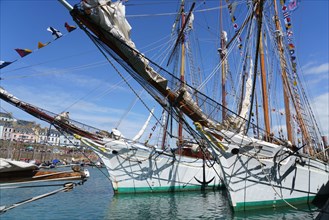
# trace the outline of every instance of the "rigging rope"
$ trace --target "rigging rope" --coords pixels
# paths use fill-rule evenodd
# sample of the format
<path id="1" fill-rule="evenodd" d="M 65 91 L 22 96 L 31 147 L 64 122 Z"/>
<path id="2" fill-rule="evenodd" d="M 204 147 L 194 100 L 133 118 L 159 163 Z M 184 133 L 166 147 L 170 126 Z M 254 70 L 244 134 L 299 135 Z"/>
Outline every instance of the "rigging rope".
<path id="1" fill-rule="evenodd" d="M 111 65 L 114 70 L 118 73 L 120 77 L 124 80 L 127 85 L 140 100 L 141 102 L 150 113 L 151 113 L 151 110 L 146 104 L 138 95 L 137 93 L 133 88 L 128 82 L 127 80 L 116 67 L 114 64 L 105 53 L 101 48 L 99 44 L 93 36 L 84 28 L 83 29 L 87 35 L 92 41 L 102 54 Z M 159 121 L 159 120 L 152 112 L 152 114 L 157 121 Z"/>
<path id="2" fill-rule="evenodd" d="M 123 120 L 132 109 L 136 104 L 138 100 L 141 100 L 141 96 L 144 91 L 144 89 L 142 89 L 138 95 L 137 93 L 137 97 L 131 102 L 131 104 L 124 114 L 123 114 L 116 125 L 115 124 L 115 129 L 117 129 L 119 127 Z"/>

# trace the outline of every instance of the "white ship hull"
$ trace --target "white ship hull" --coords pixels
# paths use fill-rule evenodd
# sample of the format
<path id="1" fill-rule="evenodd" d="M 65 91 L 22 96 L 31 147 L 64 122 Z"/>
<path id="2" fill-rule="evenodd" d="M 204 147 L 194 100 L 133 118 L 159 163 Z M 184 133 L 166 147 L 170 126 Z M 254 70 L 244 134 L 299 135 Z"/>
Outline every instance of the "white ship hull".
<path id="1" fill-rule="evenodd" d="M 228 132 L 223 132 L 230 137 L 230 143 L 224 141 L 222 144 L 228 148 L 225 152 L 220 152 L 220 160 L 223 171 L 225 173 L 224 182 L 227 187 L 230 201 L 232 206 L 235 211 L 287 205 L 293 206 L 293 204 L 302 203 L 310 203 L 316 197 L 324 197 L 328 196 L 329 167 L 328 163 L 305 157 L 300 154 L 293 154 L 293 152 L 281 146 L 258 140 L 241 135 Z"/>
<path id="2" fill-rule="evenodd" d="M 106 166 L 112 182 L 113 188 L 116 193 L 124 193 L 147 192 L 200 190 L 204 187 L 207 189 L 218 189 L 221 185 L 219 166 L 217 163 L 207 161 L 203 166 L 203 159 L 177 155 L 170 152 L 166 152 L 156 149 L 151 149 L 139 144 L 134 143 L 130 144 L 123 140 L 114 140 L 107 143 L 105 148 L 98 148 L 94 146 L 93 148 Z M 211 181 L 204 186 L 202 184 L 203 181 Z"/>

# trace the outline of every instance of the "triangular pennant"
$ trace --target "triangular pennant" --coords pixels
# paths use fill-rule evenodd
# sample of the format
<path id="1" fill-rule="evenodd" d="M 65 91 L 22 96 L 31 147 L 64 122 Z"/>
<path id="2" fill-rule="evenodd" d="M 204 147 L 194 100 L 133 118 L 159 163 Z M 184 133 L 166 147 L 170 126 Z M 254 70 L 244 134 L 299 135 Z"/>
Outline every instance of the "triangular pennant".
<path id="1" fill-rule="evenodd" d="M 18 54 L 22 57 L 23 57 L 30 54 L 31 52 L 32 54 L 32 51 L 28 49 L 15 49 Z"/>
<path id="2" fill-rule="evenodd" d="M 50 43 L 48 42 L 44 44 L 42 42 L 38 42 L 38 49 L 40 49 L 48 45 Z"/>
<path id="3" fill-rule="evenodd" d="M 68 32 L 70 32 L 76 29 L 76 27 L 74 26 L 69 25 L 66 21 L 65 24 L 66 25 L 64 25 Z"/>
<path id="4" fill-rule="evenodd" d="M 11 64 L 12 63 L 14 62 L 12 62 L 0 61 L 0 69 L 1 69 Z"/>
<path id="5" fill-rule="evenodd" d="M 62 33 L 56 29 L 52 27 L 48 27 L 47 30 L 47 31 L 51 32 L 51 33 L 55 40 L 61 37 L 62 35 Z"/>

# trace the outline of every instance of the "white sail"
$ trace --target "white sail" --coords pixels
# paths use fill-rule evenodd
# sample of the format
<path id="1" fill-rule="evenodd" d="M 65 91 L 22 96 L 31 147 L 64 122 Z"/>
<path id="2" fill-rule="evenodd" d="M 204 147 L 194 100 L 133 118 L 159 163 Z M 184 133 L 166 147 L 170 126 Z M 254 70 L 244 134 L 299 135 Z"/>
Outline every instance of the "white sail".
<path id="1" fill-rule="evenodd" d="M 154 108 L 153 108 L 150 113 L 146 121 L 141 129 L 136 135 L 136 136 L 131 139 L 134 141 L 138 141 L 144 133 L 146 128 L 148 125 L 150 120 L 153 115 L 154 112 Z"/>
<path id="2" fill-rule="evenodd" d="M 250 106 L 250 101 L 252 90 L 252 86 L 253 68 L 253 62 L 251 58 L 250 59 L 250 63 L 249 74 L 246 83 L 246 89 L 244 98 L 242 102 L 242 107 L 238 117 L 235 118 L 234 122 L 239 129 L 240 127 L 240 133 L 242 133 L 244 129 L 245 123 L 245 119 L 247 116 Z"/>
<path id="3" fill-rule="evenodd" d="M 248 112 L 250 107 L 250 101 L 252 90 L 252 84 L 253 70 L 252 72 L 253 66 L 253 62 L 251 58 L 250 60 L 250 65 L 249 74 L 248 78 L 246 82 L 246 90 L 244 99 L 242 103 L 242 107 L 239 116 L 242 118 L 246 118 Z"/>

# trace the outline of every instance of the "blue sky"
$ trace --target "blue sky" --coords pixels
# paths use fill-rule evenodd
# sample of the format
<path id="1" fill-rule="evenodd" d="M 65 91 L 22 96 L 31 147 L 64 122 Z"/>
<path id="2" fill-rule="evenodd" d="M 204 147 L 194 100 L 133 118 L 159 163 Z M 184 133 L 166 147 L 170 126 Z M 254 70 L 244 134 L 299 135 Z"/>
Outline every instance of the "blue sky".
<path id="1" fill-rule="evenodd" d="M 64 26 L 65 22 L 76 26 L 66 9 L 55 0 L 22 1 L 10 0 L 0 0 L 0 20 L 1 24 L 0 35 L 0 59 L 6 61 L 19 60 L 9 66 L 1 70 L 1 78 L 0 85 L 19 98 L 34 105 L 44 108 L 56 113 L 66 110 L 70 111 L 73 119 L 77 120 L 96 127 L 109 130 L 118 125 L 120 119 L 131 106 L 135 97 L 110 66 L 92 43 L 80 29 L 68 34 Z M 328 0 L 303 0 L 292 15 L 292 21 L 300 75 L 307 83 L 307 91 L 324 134 L 328 135 L 329 131 L 329 92 L 328 29 Z M 175 1 L 145 1 L 129 0 L 126 9 L 128 20 L 132 27 L 132 39 L 140 50 L 150 56 L 155 56 L 159 49 L 148 53 L 150 44 L 170 34 L 171 28 L 178 5 Z M 148 111 L 138 102 L 124 120 L 120 123 L 119 128 L 126 136 L 131 137 L 139 130 L 148 115 Z M 1 101 L 1 108 L 13 113 L 16 118 L 40 122 L 19 110 Z M 62 38 L 54 41 L 47 29 L 50 25 L 65 34 Z M 32 54 L 20 59 L 14 48 L 30 49 L 34 50 Z M 200 17 L 211 25 L 213 17 L 208 17 L 203 12 L 195 16 Z M 41 50 L 36 50 L 38 41 L 45 43 L 51 41 L 53 42 Z M 143 92 L 142 96 L 151 107 L 155 105 L 149 96 Z M 171 15 L 137 17 L 131 15 L 153 14 L 167 13 Z M 219 1 L 206 1 L 209 8 L 216 5 Z M 141 88 L 132 80 L 130 82 L 137 91 Z M 203 1 L 197 1 L 197 9 L 201 9 Z M 68 1 L 73 4 L 79 1 Z M 151 126 L 156 122 L 152 121 Z"/>

